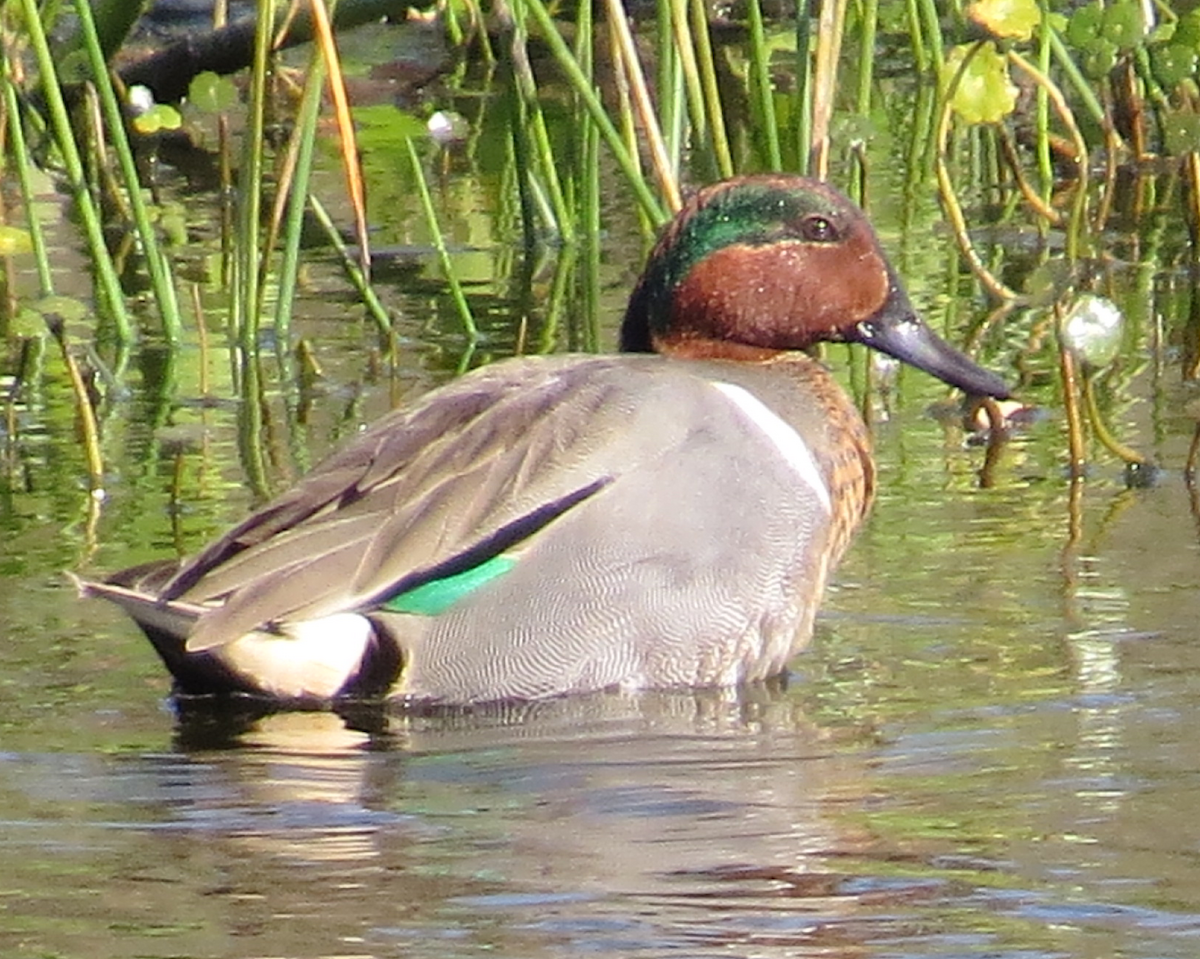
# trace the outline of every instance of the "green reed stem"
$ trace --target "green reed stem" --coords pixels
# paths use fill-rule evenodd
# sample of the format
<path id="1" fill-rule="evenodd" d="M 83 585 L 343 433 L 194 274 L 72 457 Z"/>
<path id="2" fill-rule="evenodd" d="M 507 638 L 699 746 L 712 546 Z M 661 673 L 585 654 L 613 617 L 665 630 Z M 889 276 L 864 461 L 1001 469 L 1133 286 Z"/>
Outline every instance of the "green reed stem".
<path id="1" fill-rule="evenodd" d="M 579 244 L 571 244 L 560 249 L 557 257 L 549 291 L 545 301 L 542 335 L 538 348 L 539 352 L 551 352 L 557 339 L 556 335 L 563 323 L 564 316 L 568 325 L 571 319 L 569 294 L 573 287 L 574 275 L 580 249 Z"/>
<path id="2" fill-rule="evenodd" d="M 582 309 L 574 311 L 568 315 L 568 339 L 574 339 L 576 332 L 571 323 L 578 323 L 585 332 L 584 348 L 593 352 L 598 346 L 595 335 L 597 319 L 599 315 L 601 230 L 600 144 L 598 129 L 594 123 L 588 122 L 582 127 L 580 187 L 578 195 L 578 221 L 581 225 L 582 251 L 582 269 L 573 270 L 577 255 L 574 251 L 559 250 L 558 268 L 573 276 L 576 282 Z M 587 77 L 594 79 L 594 40 L 589 13 L 591 0 L 580 0 L 579 35 L 578 49 L 581 69 Z M 551 323 L 547 325 L 542 345 L 547 353 L 553 346 Z"/>
<path id="3" fill-rule="evenodd" d="M 1064 73 L 1089 114 L 1095 123 L 1102 127 L 1108 126 L 1105 110 L 1096 95 L 1090 81 L 1082 74 L 1062 40 L 1057 30 L 1048 24 L 1044 28 L 1046 34 L 1049 39 L 1054 58 Z"/>
<path id="4" fill-rule="evenodd" d="M 709 131 L 719 174 L 723 179 L 733 175 L 733 165 L 720 95 L 708 23 L 708 6 L 705 0 L 690 0 L 690 9 L 692 17 L 692 30 L 696 44 L 697 62 L 699 67 Z"/>
<path id="5" fill-rule="evenodd" d="M 323 205 L 315 195 L 311 195 L 306 199 L 314 215 L 340 259 L 344 270 L 380 331 L 387 336 L 392 332 L 391 318 L 361 269 L 358 258 L 346 245 L 333 219 Z"/>
<path id="6" fill-rule="evenodd" d="M 284 228 L 282 260 L 279 269 L 278 288 L 274 322 L 277 349 L 284 350 L 290 338 L 290 323 L 293 313 L 299 270 L 300 252 L 305 210 L 308 204 L 309 184 L 324 81 L 326 74 L 323 55 L 318 47 L 314 46 L 300 106 L 289 145 L 289 155 L 294 149 L 295 159 L 288 197 L 287 221 Z"/>
<path id="7" fill-rule="evenodd" d="M 473 345 L 478 339 L 478 331 L 468 303 L 460 285 L 444 240 L 426 181 L 423 167 L 414 142 L 411 137 L 406 140 L 409 156 L 418 189 L 419 196 L 444 275 L 449 286 L 452 298 L 458 311 L 466 334 Z"/>
<path id="8" fill-rule="evenodd" d="M 930 57 L 930 63 L 935 73 L 940 72 L 941 66 L 945 61 L 941 32 L 940 20 L 936 0 L 917 0 L 919 18 L 921 22 L 922 31 L 929 45 Z"/>
<path id="9" fill-rule="evenodd" d="M 268 479 L 266 445 L 268 439 L 264 435 L 264 415 L 265 403 L 259 353 L 257 349 L 238 348 L 235 355 L 241 371 L 239 379 L 241 401 L 238 406 L 237 425 L 237 444 L 244 474 L 251 490 L 259 501 L 267 499 L 272 493 Z"/>
<path id="10" fill-rule="evenodd" d="M 236 336 L 248 350 L 257 340 L 261 302 L 260 265 L 263 254 L 261 240 L 261 219 L 262 185 L 265 168 L 265 117 L 270 55 L 275 17 L 275 0 L 264 0 L 259 6 L 252 67 L 249 107 L 237 196 L 240 204 L 237 217 L 240 235 L 236 244 L 234 294 L 230 313 Z"/>
<path id="11" fill-rule="evenodd" d="M 685 106 L 683 98 L 681 59 L 672 42 L 671 0 L 656 0 L 655 49 L 657 60 L 657 72 L 656 85 L 659 125 L 662 130 L 672 169 L 678 170 L 682 143 L 682 123 Z"/>
<path id="12" fill-rule="evenodd" d="M 661 194 L 665 197 L 669 210 L 676 211 L 681 205 L 677 174 L 671 163 L 654 110 L 653 104 L 621 0 L 606 0 L 606 13 L 614 41 L 614 60 L 620 63 L 620 74 L 626 78 L 633 107 L 639 119 Z M 631 151 L 631 155 L 637 157 L 636 146 Z M 628 117 L 627 124 L 632 126 L 632 117 Z"/>
<path id="13" fill-rule="evenodd" d="M 3 84 L 5 105 L 12 151 L 11 156 L 17 173 L 23 208 L 26 213 L 26 225 L 30 236 L 38 278 L 40 296 L 45 297 L 53 295 L 54 287 L 47 245 L 40 221 L 35 211 L 35 198 L 30 170 L 30 156 L 25 140 L 16 88 L 7 68 L 0 77 Z"/>
<path id="14" fill-rule="evenodd" d="M 669 0 L 670 15 L 669 20 L 674 41 L 674 48 L 680 59 L 687 96 L 687 106 L 694 136 L 699 140 L 706 136 L 707 125 L 702 84 L 696 56 L 696 45 L 692 35 L 688 13 L 688 0 Z"/>
<path id="15" fill-rule="evenodd" d="M 544 4 L 539 0 L 524 0 L 526 10 L 537 23 L 543 40 L 547 43 L 553 55 L 598 128 L 639 203 L 650 218 L 657 224 L 663 223 L 666 218 L 661 206 L 650 190 L 636 165 L 631 158 L 589 79 L 585 75 L 560 34 Z"/>
<path id="16" fill-rule="evenodd" d="M 54 61 L 38 13 L 35 0 L 20 0 L 30 43 L 36 59 L 53 132 L 61 154 L 106 305 L 116 328 L 118 338 L 122 343 L 132 341 L 134 332 L 115 267 L 105 242 L 99 213 L 85 179 L 83 166 L 57 76 Z"/>
<path id="17" fill-rule="evenodd" d="M 1053 161 L 1049 135 L 1050 119 L 1049 93 L 1044 86 L 1038 86 L 1035 103 L 1035 121 L 1037 133 L 1036 152 L 1039 175 L 1041 179 L 1041 194 L 1044 200 L 1048 200 L 1053 192 L 1055 180 Z M 1038 69 L 1048 77 L 1051 57 L 1051 45 L 1048 34 L 1049 12 L 1045 4 L 1041 4 L 1041 26 L 1038 53 Z"/>
<path id="18" fill-rule="evenodd" d="M 812 58 L 813 21 L 801 4 L 796 26 L 796 74 L 797 80 L 792 112 L 794 117 L 793 140 L 799 160 L 798 167 L 803 172 L 811 172 L 809 153 L 812 131 L 812 110 L 813 88 Z"/>
<path id="19" fill-rule="evenodd" d="M 571 241 L 573 234 L 570 210 L 565 199 L 551 142 L 538 95 L 538 89 L 529 60 L 527 46 L 528 37 L 524 7 L 525 0 L 510 0 L 511 6 L 510 38 L 508 59 L 526 121 L 522 129 L 529 132 L 535 159 L 544 181 L 551 214 L 551 226 L 564 240 Z"/>
<path id="20" fill-rule="evenodd" d="M 876 53 L 875 49 L 877 33 L 879 0 L 864 0 L 861 11 L 861 36 L 857 99 L 857 110 L 860 115 L 865 116 L 869 115 L 872 96 L 874 66 Z"/>
<path id="21" fill-rule="evenodd" d="M 920 0 L 906 0 L 906 16 L 913 53 L 913 59 L 919 73 L 928 73 L 933 68 L 923 37 L 921 14 L 919 6 Z"/>
<path id="22" fill-rule="evenodd" d="M 85 48 L 99 96 L 109 143 L 115 152 L 127 194 L 137 236 L 141 244 L 165 335 L 169 343 L 176 346 L 182 338 L 182 319 L 170 263 L 158 243 L 155 229 L 150 219 L 137 168 L 127 134 L 122 114 L 88 3 L 78 3 L 76 7 Z"/>
<path id="23" fill-rule="evenodd" d="M 586 335 L 584 344 L 586 349 L 593 351 L 599 348 L 598 327 L 600 314 L 601 232 L 601 198 L 599 168 L 599 139 L 594 126 L 589 128 L 585 142 L 586 168 L 590 173 L 585 179 L 583 191 L 583 206 L 581 218 L 585 228 L 581 283 L 583 305 L 581 322 Z"/>
<path id="24" fill-rule="evenodd" d="M 686 89 L 683 80 L 682 62 L 672 46 L 668 46 L 663 52 L 668 62 L 670 73 L 667 86 L 659 92 L 660 110 L 663 114 L 662 126 L 672 169 L 678 171 L 681 167 L 681 159 L 686 148 L 687 113 L 686 100 Z"/>
<path id="25" fill-rule="evenodd" d="M 759 0 L 748 0 L 747 10 L 750 33 L 750 64 L 751 102 L 758 102 L 759 124 L 765 140 L 767 166 L 770 170 L 777 171 L 783 168 L 777 119 L 769 67 L 769 54 Z"/>

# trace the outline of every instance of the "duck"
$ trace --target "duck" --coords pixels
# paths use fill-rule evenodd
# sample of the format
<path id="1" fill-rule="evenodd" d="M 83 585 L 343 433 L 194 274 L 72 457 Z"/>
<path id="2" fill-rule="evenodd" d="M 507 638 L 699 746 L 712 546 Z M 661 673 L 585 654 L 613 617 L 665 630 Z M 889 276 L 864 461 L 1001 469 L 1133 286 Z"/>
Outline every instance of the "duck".
<path id="1" fill-rule="evenodd" d="M 732 687 L 776 677 L 809 642 L 826 583 L 872 503 L 876 478 L 868 431 L 853 402 L 810 348 L 821 342 L 859 343 L 907 363 L 972 396 L 1009 397 L 1005 381 L 942 340 L 919 318 L 865 213 L 830 184 L 791 174 L 754 174 L 719 182 L 697 190 L 659 236 L 628 301 L 616 354 L 514 357 L 477 369 L 384 416 L 299 481 L 190 559 L 152 562 L 80 584 L 82 594 L 115 602 L 139 625 L 172 676 L 175 697 L 239 695 L 318 707 L 353 700 L 462 706 L 620 689 Z"/>

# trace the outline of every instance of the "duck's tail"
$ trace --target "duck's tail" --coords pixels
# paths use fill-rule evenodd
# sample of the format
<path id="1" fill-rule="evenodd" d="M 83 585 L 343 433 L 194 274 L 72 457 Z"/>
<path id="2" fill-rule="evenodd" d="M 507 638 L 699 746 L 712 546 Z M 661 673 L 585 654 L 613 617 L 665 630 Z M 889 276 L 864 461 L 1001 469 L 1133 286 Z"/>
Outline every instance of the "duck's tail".
<path id="1" fill-rule="evenodd" d="M 385 694 L 402 667 L 400 652 L 389 636 L 379 634 L 371 620 L 363 615 L 344 613 L 283 627 L 276 631 L 258 630 L 223 645 L 200 651 L 187 650 L 187 637 L 208 607 L 179 600 L 159 600 L 154 586 L 167 581 L 175 570 L 175 563 L 158 563 L 126 570 L 103 582 L 90 581 L 68 573 L 83 596 L 99 597 L 117 604 L 138 624 L 175 680 L 175 693 L 182 695 L 215 695 L 239 693 L 290 703 L 324 703 L 339 697 L 373 697 Z"/>

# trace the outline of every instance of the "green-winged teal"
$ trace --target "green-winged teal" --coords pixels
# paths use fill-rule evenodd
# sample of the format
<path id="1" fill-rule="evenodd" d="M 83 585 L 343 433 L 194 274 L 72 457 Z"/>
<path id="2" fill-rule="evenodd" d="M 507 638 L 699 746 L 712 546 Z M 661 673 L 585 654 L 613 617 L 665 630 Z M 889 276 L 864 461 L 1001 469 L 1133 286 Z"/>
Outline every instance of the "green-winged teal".
<path id="1" fill-rule="evenodd" d="M 874 473 L 866 430 L 855 408 L 821 363 L 800 352 L 819 341 L 860 342 L 905 361 L 969 393 L 1006 397 L 1005 384 L 936 337 L 916 316 L 863 213 L 831 187 L 792 175 L 761 175 L 722 182 L 698 192 L 663 233 L 630 300 L 623 323 L 620 355 L 511 359 L 472 373 L 391 414 L 191 560 L 138 566 L 83 589 L 116 602 L 138 622 L 173 675 L 179 693 L 245 692 L 293 702 L 363 696 L 457 703 L 542 697 L 594 689 L 729 685 L 776 675 L 808 640 L 827 579 L 872 500 Z"/>

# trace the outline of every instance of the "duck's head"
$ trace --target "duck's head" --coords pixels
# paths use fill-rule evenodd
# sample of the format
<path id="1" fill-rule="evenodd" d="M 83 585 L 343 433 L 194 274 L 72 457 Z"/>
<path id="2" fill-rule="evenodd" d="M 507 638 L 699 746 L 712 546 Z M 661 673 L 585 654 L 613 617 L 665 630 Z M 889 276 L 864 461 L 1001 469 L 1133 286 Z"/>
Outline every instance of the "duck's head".
<path id="1" fill-rule="evenodd" d="M 818 342 L 859 342 L 911 364 L 968 393 L 1004 398 L 1010 394 L 1004 382 L 940 339 L 918 318 L 864 213 L 841 193 L 825 184 L 793 175 L 775 174 L 739 177 L 702 189 L 689 201 L 663 233 L 630 300 L 621 331 L 622 350 L 703 357 L 762 358 L 780 351 L 805 349 Z"/>

